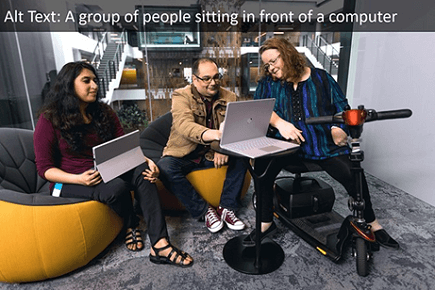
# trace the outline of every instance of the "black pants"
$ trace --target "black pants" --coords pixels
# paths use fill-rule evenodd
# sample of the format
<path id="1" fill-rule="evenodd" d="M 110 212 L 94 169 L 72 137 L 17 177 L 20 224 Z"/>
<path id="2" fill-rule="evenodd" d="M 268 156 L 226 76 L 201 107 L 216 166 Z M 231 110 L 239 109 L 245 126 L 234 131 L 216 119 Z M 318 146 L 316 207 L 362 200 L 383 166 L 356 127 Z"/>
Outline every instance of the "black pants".
<path id="1" fill-rule="evenodd" d="M 112 209 L 123 219 L 125 227 L 129 228 L 133 228 L 137 227 L 139 220 L 134 211 L 130 190 L 135 190 L 135 198 L 138 202 L 142 210 L 143 216 L 148 228 L 148 233 L 152 246 L 160 239 L 168 236 L 165 219 L 161 207 L 159 197 L 156 185 L 151 183 L 143 178 L 142 172 L 149 167 L 145 162 L 134 169 L 107 183 L 102 182 L 97 185 L 92 187 L 72 184 L 63 184 L 61 192 L 61 197 L 73 197 L 89 199 L 98 201 L 108 205 Z"/>
<path id="2" fill-rule="evenodd" d="M 352 165 L 348 155 L 343 155 L 326 159 L 327 160 L 308 160 L 300 158 L 297 154 L 292 154 L 284 157 L 275 159 L 270 168 L 267 175 L 261 183 L 262 209 L 262 222 L 271 222 L 273 219 L 273 185 L 277 175 L 278 175 L 282 168 L 288 165 L 293 165 L 306 168 L 306 170 L 310 171 L 310 164 L 316 163 L 332 177 L 343 185 L 350 196 L 356 198 L 356 186 L 352 175 L 351 168 Z M 365 176 L 363 174 L 362 187 L 362 195 L 365 202 L 364 217 L 367 223 L 375 221 L 375 216 L 370 198 L 368 187 Z M 270 160 L 268 157 L 255 160 L 255 171 L 259 173 L 263 172 Z"/>

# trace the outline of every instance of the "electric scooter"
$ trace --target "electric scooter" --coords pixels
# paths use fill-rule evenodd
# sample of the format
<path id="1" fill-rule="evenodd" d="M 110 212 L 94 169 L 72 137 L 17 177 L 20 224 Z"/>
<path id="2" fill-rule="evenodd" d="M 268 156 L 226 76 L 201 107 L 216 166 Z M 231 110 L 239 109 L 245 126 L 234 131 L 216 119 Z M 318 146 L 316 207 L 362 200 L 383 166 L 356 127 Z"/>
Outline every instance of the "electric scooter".
<path id="1" fill-rule="evenodd" d="M 363 124 L 372 121 L 411 117 L 412 111 L 408 109 L 377 112 L 372 109 L 364 109 L 364 106 L 359 106 L 358 109 L 351 109 L 347 106 L 346 110 L 333 116 L 325 116 L 306 119 L 306 124 L 342 123 L 346 124 L 349 130 L 351 150 L 349 157 L 352 163 L 351 169 L 356 186 L 356 198 L 349 197 L 348 205 L 352 214 L 344 218 L 333 210 L 330 210 L 322 213 L 300 217 L 293 217 L 289 215 L 288 207 L 288 195 L 284 197 L 280 195 L 276 188 L 286 186 L 277 179 L 275 186 L 274 207 L 275 217 L 277 218 L 293 231 L 321 253 L 335 262 L 341 261 L 344 247 L 350 243 L 352 248 L 352 254 L 356 259 L 356 265 L 357 273 L 361 276 L 368 276 L 368 264 L 372 257 L 372 252 L 378 250 L 379 246 L 376 242 L 375 238 L 364 218 L 363 211 L 365 205 L 362 196 L 362 179 L 364 171 L 360 164 L 364 158 L 364 153 L 361 149 L 361 136 L 363 129 Z M 287 204 L 283 205 L 284 198 Z"/>

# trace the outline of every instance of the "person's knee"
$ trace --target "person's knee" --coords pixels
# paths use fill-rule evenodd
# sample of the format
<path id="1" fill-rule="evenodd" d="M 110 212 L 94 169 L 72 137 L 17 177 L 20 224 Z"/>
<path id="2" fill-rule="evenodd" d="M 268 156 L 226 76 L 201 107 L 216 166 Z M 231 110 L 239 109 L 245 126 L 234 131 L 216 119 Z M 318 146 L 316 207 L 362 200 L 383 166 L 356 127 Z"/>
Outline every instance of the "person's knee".
<path id="1" fill-rule="evenodd" d="M 144 162 L 144 163 L 141 164 L 137 166 L 134 170 L 133 175 L 135 178 L 140 177 L 142 177 L 142 173 L 146 170 L 150 168 L 149 167 L 148 164 Z"/>
<path id="2" fill-rule="evenodd" d="M 158 161 L 157 166 L 159 167 L 160 173 L 163 176 L 169 179 L 172 177 L 170 176 L 178 175 L 182 173 L 181 165 L 177 163 L 175 158 L 169 157 L 164 157 Z"/>
<path id="3" fill-rule="evenodd" d="M 125 181 L 120 178 L 117 178 L 111 181 L 111 185 L 107 190 L 107 192 L 100 193 L 101 198 L 102 196 L 103 201 L 109 204 L 112 203 L 116 203 L 121 200 L 125 199 L 130 198 L 130 191 L 131 187 L 129 183 Z"/>
<path id="4" fill-rule="evenodd" d="M 234 165 L 233 166 L 246 168 L 246 166 L 243 160 L 244 159 L 238 158 L 231 158 L 230 156 L 229 163 L 230 164 Z"/>
<path id="5" fill-rule="evenodd" d="M 171 167 L 170 163 L 170 158 L 166 157 L 164 157 L 162 158 L 158 161 L 156 165 L 157 165 L 161 172 L 164 171 L 166 172 Z"/>

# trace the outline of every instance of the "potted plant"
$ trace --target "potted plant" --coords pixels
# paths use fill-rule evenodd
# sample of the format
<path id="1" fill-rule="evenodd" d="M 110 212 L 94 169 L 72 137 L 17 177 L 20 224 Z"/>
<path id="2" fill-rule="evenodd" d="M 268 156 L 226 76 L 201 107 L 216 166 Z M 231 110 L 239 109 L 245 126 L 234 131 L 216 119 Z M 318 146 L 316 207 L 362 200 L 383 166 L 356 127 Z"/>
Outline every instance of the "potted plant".
<path id="1" fill-rule="evenodd" d="M 131 132 L 138 129 L 142 131 L 147 127 L 148 123 L 146 116 L 146 112 L 140 109 L 136 103 L 126 101 L 122 104 L 121 108 L 116 112 L 123 128 L 126 133 Z"/>

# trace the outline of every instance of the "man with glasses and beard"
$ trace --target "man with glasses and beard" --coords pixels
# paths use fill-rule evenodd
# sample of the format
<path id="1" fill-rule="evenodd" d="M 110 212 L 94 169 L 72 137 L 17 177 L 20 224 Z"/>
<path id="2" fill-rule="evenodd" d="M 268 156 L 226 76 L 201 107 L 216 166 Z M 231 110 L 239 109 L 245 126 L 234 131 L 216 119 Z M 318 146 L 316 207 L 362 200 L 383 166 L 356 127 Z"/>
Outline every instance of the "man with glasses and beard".
<path id="1" fill-rule="evenodd" d="M 163 156 L 157 164 L 160 169 L 160 179 L 167 188 L 176 195 L 193 217 L 200 220 L 204 219 L 206 227 L 210 232 L 215 233 L 222 229 L 225 223 L 232 230 L 244 230 L 245 224 L 234 214 L 239 206 L 239 197 L 243 184 L 246 171 L 246 167 L 241 159 L 229 156 L 213 151 L 210 147 L 211 142 L 220 140 L 221 136 L 220 125 L 224 121 L 227 103 L 237 100 L 236 94 L 219 86 L 222 76 L 219 72 L 216 62 L 208 58 L 201 58 L 194 63 L 192 69 L 192 84 L 180 89 L 175 90 L 172 96 L 172 114 L 173 120 L 169 139 L 163 151 Z M 196 191 L 186 178 L 187 174 L 196 169 L 213 167 L 218 168 L 224 165 L 228 165 L 228 167 L 219 205 L 217 209 L 208 204 Z"/>

